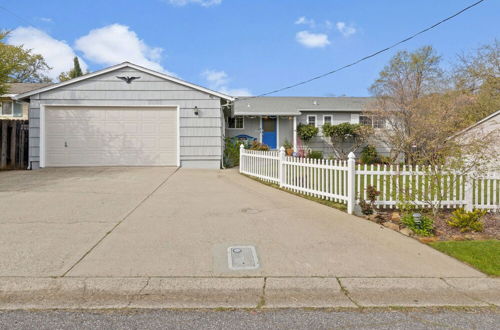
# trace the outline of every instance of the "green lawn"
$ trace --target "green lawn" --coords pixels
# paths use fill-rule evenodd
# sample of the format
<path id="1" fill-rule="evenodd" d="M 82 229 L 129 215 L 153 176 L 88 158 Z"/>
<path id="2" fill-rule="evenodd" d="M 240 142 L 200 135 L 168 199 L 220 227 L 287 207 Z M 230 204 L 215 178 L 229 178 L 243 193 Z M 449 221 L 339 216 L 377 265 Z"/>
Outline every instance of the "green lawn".
<path id="1" fill-rule="evenodd" d="M 447 241 L 430 243 L 431 246 L 440 251 L 471 265 L 481 271 L 489 275 L 500 276 L 500 240 L 485 240 L 481 241 Z"/>

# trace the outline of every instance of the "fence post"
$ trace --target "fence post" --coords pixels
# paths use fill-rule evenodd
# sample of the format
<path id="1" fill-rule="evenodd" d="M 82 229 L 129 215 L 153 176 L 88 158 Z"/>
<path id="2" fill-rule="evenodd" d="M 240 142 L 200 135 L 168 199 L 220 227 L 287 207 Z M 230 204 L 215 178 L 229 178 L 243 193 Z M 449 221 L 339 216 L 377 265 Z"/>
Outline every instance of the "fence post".
<path id="1" fill-rule="evenodd" d="M 279 150 L 279 159 L 278 163 L 279 165 L 278 170 L 279 186 L 282 187 L 284 182 L 284 169 L 285 153 L 285 149 L 282 145 Z"/>
<path id="2" fill-rule="evenodd" d="M 242 172 L 243 162 L 244 145 L 242 144 L 240 144 L 239 155 L 239 170 L 240 174 Z"/>
<path id="3" fill-rule="evenodd" d="M 353 214 L 356 199 L 355 192 L 355 156 L 353 152 L 350 152 L 348 156 L 347 167 L 347 210 L 348 214 Z"/>
<path id="4" fill-rule="evenodd" d="M 465 185 L 464 189 L 465 197 L 464 195 L 465 202 L 464 209 L 467 211 L 472 211 L 474 207 L 473 202 L 473 180 L 472 176 L 468 175 L 464 176 L 465 181 Z"/>

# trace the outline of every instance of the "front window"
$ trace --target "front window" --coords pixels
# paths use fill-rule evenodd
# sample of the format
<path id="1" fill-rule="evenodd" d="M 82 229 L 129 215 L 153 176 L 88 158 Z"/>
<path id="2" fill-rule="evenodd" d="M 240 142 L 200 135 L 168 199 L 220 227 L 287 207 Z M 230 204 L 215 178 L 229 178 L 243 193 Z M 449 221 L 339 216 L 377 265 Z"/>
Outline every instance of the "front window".
<path id="1" fill-rule="evenodd" d="M 361 115 L 359 119 L 360 123 L 360 124 L 368 126 L 375 128 L 384 128 L 385 126 L 385 120 L 383 119 L 372 116 Z"/>
<path id="2" fill-rule="evenodd" d="M 13 114 L 13 109 L 12 102 L 2 102 L 1 105 L 1 114 L 3 115 L 12 116 Z"/>
<path id="3" fill-rule="evenodd" d="M 307 124 L 309 125 L 316 126 L 316 116 L 312 115 L 308 115 L 310 116 L 307 116 Z"/>
<path id="4" fill-rule="evenodd" d="M 228 126 L 226 127 L 233 129 L 243 129 L 244 127 L 244 120 L 242 116 L 236 116 L 234 117 L 228 117 Z"/>
<path id="5" fill-rule="evenodd" d="M 332 124 L 332 116 L 330 115 L 324 115 L 323 118 L 323 124 Z"/>

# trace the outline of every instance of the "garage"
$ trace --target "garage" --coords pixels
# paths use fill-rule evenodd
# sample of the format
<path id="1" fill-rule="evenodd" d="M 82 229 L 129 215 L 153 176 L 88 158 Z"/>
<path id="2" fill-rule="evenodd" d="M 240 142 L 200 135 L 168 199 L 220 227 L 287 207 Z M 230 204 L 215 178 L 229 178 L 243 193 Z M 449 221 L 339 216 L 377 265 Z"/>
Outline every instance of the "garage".
<path id="1" fill-rule="evenodd" d="M 178 114 L 178 107 L 121 107 L 52 106 L 44 108 L 41 116 L 45 124 L 42 128 L 41 159 L 42 167 L 73 166 L 178 166 L 179 161 Z"/>
<path id="2" fill-rule="evenodd" d="M 65 81 L 36 89 L 16 96 L 17 101 L 29 102 L 29 168 L 34 170 L 45 167 L 96 166 L 174 166 L 219 169 L 222 165 L 225 131 L 224 118 L 234 98 L 164 73 L 151 70 L 128 62 L 120 64 Z"/>

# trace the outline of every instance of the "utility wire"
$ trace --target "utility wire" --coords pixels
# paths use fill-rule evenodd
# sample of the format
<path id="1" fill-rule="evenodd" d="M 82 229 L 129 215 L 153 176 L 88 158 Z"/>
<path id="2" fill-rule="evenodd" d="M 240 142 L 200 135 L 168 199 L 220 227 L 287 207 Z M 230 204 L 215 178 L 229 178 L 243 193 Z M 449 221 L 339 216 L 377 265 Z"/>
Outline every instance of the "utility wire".
<path id="1" fill-rule="evenodd" d="M 479 0 L 450 16 L 416 33 L 387 47 L 373 53 L 341 67 L 333 70 L 308 79 L 285 87 L 274 90 L 254 96 L 245 97 L 236 99 L 234 102 L 243 101 L 249 99 L 257 98 L 273 94 L 296 87 L 302 85 L 303 85 L 322 78 L 340 71 L 355 65 L 366 60 L 376 56 L 391 49 L 416 37 L 448 21 L 485 1 L 486 0 Z"/>
<path id="2" fill-rule="evenodd" d="M 36 25 L 32 23 L 34 22 L 30 22 L 30 20 L 26 19 L 14 12 L 10 10 L 5 7 L 0 5 L 0 9 L 1 9 L 15 17 L 19 20 L 24 23 L 28 23 L 26 24 L 31 25 L 36 27 Z"/>

